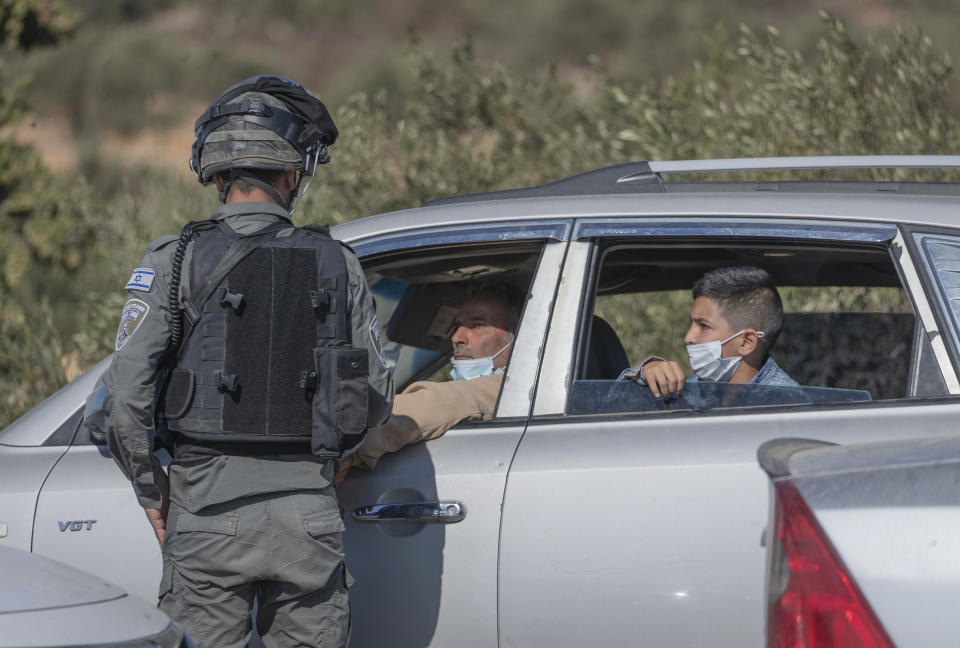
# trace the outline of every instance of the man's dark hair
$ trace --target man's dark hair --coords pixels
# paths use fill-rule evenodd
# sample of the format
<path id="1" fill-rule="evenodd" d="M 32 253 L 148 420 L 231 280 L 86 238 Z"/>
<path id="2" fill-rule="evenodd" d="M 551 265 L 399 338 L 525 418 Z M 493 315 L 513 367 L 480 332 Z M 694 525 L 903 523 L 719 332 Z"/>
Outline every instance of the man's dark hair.
<path id="1" fill-rule="evenodd" d="M 721 314 L 735 332 L 748 328 L 763 331 L 764 336 L 760 338 L 760 344 L 766 355 L 769 353 L 782 329 L 783 323 L 783 308 L 781 299 L 774 282 L 768 272 L 758 267 L 741 266 L 717 268 L 708 272 L 695 282 L 693 289 L 693 299 L 703 296 L 715 302 Z"/>
<path id="2" fill-rule="evenodd" d="M 507 331 L 515 336 L 519 325 L 525 294 L 520 288 L 504 281 L 488 281 L 480 284 L 470 292 L 470 297 L 481 295 L 491 295 L 499 299 L 506 306 L 507 320 Z"/>

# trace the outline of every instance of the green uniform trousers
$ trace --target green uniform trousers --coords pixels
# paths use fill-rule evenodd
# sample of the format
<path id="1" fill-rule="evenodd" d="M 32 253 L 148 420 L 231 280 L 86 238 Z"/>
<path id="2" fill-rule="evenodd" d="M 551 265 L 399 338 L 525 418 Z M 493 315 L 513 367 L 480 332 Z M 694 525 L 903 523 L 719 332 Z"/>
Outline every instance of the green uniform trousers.
<path id="1" fill-rule="evenodd" d="M 163 569 L 159 607 L 182 625 L 199 648 L 241 648 L 247 645 L 251 632 L 250 613 L 256 596 L 258 603 L 257 627 L 267 648 L 302 646 L 341 648 L 348 643 L 350 616 L 347 589 L 349 576 L 344 563 L 341 534 L 344 528 L 334 490 L 331 486 L 319 490 L 285 492 L 246 497 L 206 507 L 194 514 L 172 502 L 163 549 Z"/>

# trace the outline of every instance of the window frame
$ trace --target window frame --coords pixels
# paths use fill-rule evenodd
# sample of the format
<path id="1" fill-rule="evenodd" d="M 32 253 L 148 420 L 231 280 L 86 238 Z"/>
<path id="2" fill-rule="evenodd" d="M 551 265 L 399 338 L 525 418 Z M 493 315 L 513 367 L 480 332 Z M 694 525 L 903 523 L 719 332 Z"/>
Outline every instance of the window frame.
<path id="1" fill-rule="evenodd" d="M 653 216 L 649 217 L 583 219 L 575 225 L 550 330 L 545 349 L 543 375 L 564 377 L 539 384 L 532 414 L 539 418 L 573 417 L 579 420 L 588 417 L 663 415 L 651 412 L 577 415 L 569 414 L 572 383 L 583 360 L 580 356 L 587 330 L 587 314 L 592 312 L 595 296 L 593 292 L 604 242 L 615 239 L 625 242 L 634 238 L 648 246 L 660 241 L 705 240 L 711 243 L 734 237 L 740 244 L 749 239 L 818 243 L 883 245 L 888 251 L 902 288 L 909 298 L 918 321 L 931 339 L 936 339 L 938 326 L 926 293 L 920 283 L 910 252 L 903 243 L 903 234 L 896 224 L 888 223 L 836 221 L 822 219 L 732 218 L 720 222 L 714 217 L 685 217 L 671 218 Z M 950 396 L 933 398 L 939 400 L 960 394 L 955 367 L 944 349 L 939 352 L 935 349 L 936 364 L 942 375 Z M 714 412 L 720 414 L 770 411 L 770 407 L 753 408 L 735 407 Z M 921 402 L 929 399 L 921 397 L 878 402 Z M 815 405 L 817 409 L 848 408 L 850 404 L 838 405 Z M 856 406 L 875 407 L 874 401 Z"/>
<path id="2" fill-rule="evenodd" d="M 504 386 L 509 385 L 510 389 L 502 388 L 498 398 L 494 420 L 501 421 L 529 417 L 533 404 L 533 395 L 541 367 L 540 352 L 543 347 L 553 309 L 555 295 L 573 226 L 572 219 L 538 219 L 437 226 L 392 232 L 368 237 L 358 236 L 347 241 L 356 252 L 362 266 L 384 254 L 470 244 L 512 241 L 517 242 L 542 242 L 542 248 L 528 291 L 514 345 L 504 379 Z"/>
<path id="3" fill-rule="evenodd" d="M 930 339 L 934 345 L 944 346 L 955 371 L 960 375 L 960 314 L 954 314 L 946 299 L 945 289 L 930 258 L 929 254 L 923 243 L 928 239 L 939 240 L 960 245 L 960 231 L 937 227 L 904 227 L 904 249 L 912 256 L 917 275 L 916 281 L 929 295 L 931 306 L 935 304 L 938 308 L 932 308 L 931 316 L 936 320 L 937 328 L 930 335 L 935 335 L 939 331 L 946 331 L 945 335 Z"/>

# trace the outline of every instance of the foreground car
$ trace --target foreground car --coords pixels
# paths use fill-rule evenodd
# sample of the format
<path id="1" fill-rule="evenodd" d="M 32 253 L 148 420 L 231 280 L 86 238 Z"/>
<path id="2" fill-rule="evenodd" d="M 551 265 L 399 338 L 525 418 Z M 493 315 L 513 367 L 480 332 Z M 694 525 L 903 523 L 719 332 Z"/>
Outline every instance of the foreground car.
<path id="1" fill-rule="evenodd" d="M 768 647 L 915 646 L 956 646 L 960 621 L 954 611 L 960 592 L 960 544 L 956 526 L 960 515 L 960 437 L 945 438 L 839 446 L 818 441 L 783 439 L 765 443 L 758 452 L 760 464 L 771 478 L 771 511 L 767 552 L 767 643 Z"/>
<path id="2" fill-rule="evenodd" d="M 0 590 L 0 648 L 43 648 L 110 646 L 118 648 L 194 648 L 181 629 L 162 612 L 137 597 L 129 595 L 119 587 L 104 582 L 95 576 L 54 561 L 11 548 L 0 547 L 0 571 L 3 575 L 3 586 Z"/>
<path id="3" fill-rule="evenodd" d="M 420 208 L 346 223 L 333 232 L 357 250 L 375 294 L 398 389 L 413 380 L 444 373 L 451 323 L 470 286 L 487 279 L 507 280 L 528 295 L 493 421 L 458 426 L 439 439 L 385 457 L 372 473 L 355 471 L 338 491 L 346 515 L 345 552 L 353 575 L 353 646 L 510 646 L 657 645 L 757 645 L 762 641 L 763 553 L 758 541 L 766 512 L 765 474 L 755 464 L 754 450 L 767 439 L 809 435 L 840 443 L 953 434 L 960 409 L 960 339 L 955 298 L 960 257 L 960 186 L 899 183 L 664 183 L 660 173 L 724 169 L 873 166 L 960 166 L 960 158 L 823 159 L 622 164 L 536 188 L 443 199 Z M 83 403 L 102 365 L 0 433 L 0 510 L 9 524 L 5 543 L 69 562 L 150 597 L 161 574 L 159 550 L 130 489 L 100 442 L 81 427 Z M 805 389 L 775 392 L 721 385 L 666 404 L 635 383 L 615 382 L 621 370 L 672 343 L 682 347 L 693 280 L 720 265 L 758 265 L 769 271 L 784 291 L 788 314 L 773 356 Z M 427 509 L 438 513 L 410 520 Z"/>

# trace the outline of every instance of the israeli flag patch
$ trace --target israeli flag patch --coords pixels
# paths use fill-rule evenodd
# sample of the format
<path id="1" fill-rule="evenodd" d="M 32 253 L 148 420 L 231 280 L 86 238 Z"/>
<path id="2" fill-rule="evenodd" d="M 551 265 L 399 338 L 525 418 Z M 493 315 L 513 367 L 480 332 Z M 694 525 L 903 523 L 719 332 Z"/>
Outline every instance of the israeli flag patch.
<path id="1" fill-rule="evenodd" d="M 140 267 L 135 269 L 125 287 L 126 290 L 133 290 L 146 292 L 150 292 L 155 276 L 155 271 L 151 268 Z"/>

